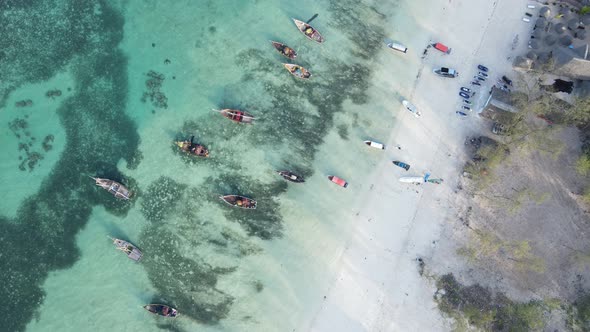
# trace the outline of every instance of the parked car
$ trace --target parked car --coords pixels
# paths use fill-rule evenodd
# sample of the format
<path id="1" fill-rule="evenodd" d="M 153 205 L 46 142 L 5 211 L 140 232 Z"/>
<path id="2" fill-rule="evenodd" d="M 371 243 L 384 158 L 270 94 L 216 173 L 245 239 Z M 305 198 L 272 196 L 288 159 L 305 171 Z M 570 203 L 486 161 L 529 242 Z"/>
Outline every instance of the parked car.
<path id="1" fill-rule="evenodd" d="M 495 122 L 492 127 L 491 130 L 493 134 L 500 135 L 505 135 L 506 133 L 506 127 L 505 125 L 498 122 Z"/>

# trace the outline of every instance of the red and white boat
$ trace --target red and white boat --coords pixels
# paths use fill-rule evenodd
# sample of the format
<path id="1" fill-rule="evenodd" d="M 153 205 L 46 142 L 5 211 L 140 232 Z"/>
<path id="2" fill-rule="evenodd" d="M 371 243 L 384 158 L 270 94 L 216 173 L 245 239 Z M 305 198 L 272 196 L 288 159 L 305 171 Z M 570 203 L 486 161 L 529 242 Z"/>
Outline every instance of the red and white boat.
<path id="1" fill-rule="evenodd" d="M 346 188 L 348 185 L 348 183 L 344 180 L 336 176 L 331 175 L 327 177 L 330 180 L 334 183 L 342 187 Z"/>

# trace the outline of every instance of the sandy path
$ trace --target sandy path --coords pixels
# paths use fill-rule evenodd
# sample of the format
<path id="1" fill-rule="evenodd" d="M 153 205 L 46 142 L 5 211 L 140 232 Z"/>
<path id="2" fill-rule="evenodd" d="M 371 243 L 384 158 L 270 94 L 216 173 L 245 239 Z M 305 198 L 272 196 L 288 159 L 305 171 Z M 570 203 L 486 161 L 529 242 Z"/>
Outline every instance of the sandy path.
<path id="1" fill-rule="evenodd" d="M 463 143 L 466 136 L 487 130 L 487 124 L 473 113 L 466 119 L 458 119 L 455 113 L 461 103 L 457 94 L 460 86 L 467 86 L 479 63 L 485 63 L 491 70 L 492 76 L 474 97 L 481 105 L 495 77 L 511 71 L 510 52 L 522 52 L 528 39 L 527 31 L 533 27 L 522 21 L 528 1 L 501 0 L 437 1 L 420 0 L 410 4 L 413 17 L 417 17 L 418 24 L 432 34 L 421 41 L 425 47 L 430 39 L 439 39 L 453 48 L 451 56 L 430 49 L 425 59 L 416 62 L 416 81 L 407 85 L 407 90 L 398 93 L 410 97 L 424 115 L 418 120 L 407 112 L 400 113 L 388 144 L 390 148 L 383 160 L 377 167 L 371 182 L 372 186 L 360 204 L 356 218 L 356 232 L 335 264 L 337 277 L 328 292 L 324 304 L 311 323 L 310 331 L 433 331 L 447 330 L 451 327 L 440 315 L 433 299 L 434 287 L 431 281 L 419 275 L 417 257 L 424 259 L 428 272 L 430 265 L 438 272 L 452 270 L 443 260 L 434 262 L 430 260 L 441 241 L 442 227 L 455 227 L 454 210 L 451 204 L 460 171 L 465 159 L 463 155 Z M 433 171 L 433 176 L 445 179 L 444 185 L 425 184 L 418 186 L 399 183 L 398 178 L 404 175 L 422 175 L 427 171 Z M 432 68 L 443 65 L 456 68 L 462 76 L 457 79 L 441 79 L 432 74 Z M 391 165 L 393 158 L 407 161 L 413 166 L 408 173 Z M 516 50 L 510 50 L 515 35 L 520 35 L 520 43 Z M 422 50 L 416 50 L 411 56 L 422 56 Z M 398 143 L 402 146 L 401 152 L 394 148 Z M 394 102 L 392 108 L 402 107 Z"/>

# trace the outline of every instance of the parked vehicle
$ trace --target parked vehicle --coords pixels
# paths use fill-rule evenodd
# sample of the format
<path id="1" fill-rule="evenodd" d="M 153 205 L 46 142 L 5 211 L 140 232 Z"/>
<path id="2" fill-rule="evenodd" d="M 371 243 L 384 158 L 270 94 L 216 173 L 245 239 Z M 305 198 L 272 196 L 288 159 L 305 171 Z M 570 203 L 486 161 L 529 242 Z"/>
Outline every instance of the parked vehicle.
<path id="1" fill-rule="evenodd" d="M 478 65 L 478 69 L 482 71 L 482 72 L 486 72 L 487 73 L 489 71 L 488 68 L 480 64 Z"/>
<path id="2" fill-rule="evenodd" d="M 470 94 L 472 96 L 476 93 L 474 92 L 470 89 L 466 87 L 462 87 L 459 89 L 463 92 Z"/>
<path id="3" fill-rule="evenodd" d="M 487 79 L 484 77 L 478 76 L 474 76 L 474 79 L 482 81 L 484 81 Z"/>
<path id="4" fill-rule="evenodd" d="M 456 111 L 456 114 L 461 117 L 467 117 L 467 114 L 461 111 Z"/>
<path id="5" fill-rule="evenodd" d="M 488 76 L 489 75 L 484 72 L 481 72 L 481 70 L 478 74 L 479 76 L 486 77 L 487 79 Z"/>
<path id="6" fill-rule="evenodd" d="M 462 91 L 460 91 L 459 94 L 461 97 L 467 99 L 471 97 L 470 95 Z"/>
<path id="7" fill-rule="evenodd" d="M 472 102 L 467 99 L 463 99 L 463 103 L 468 105 L 472 105 Z"/>
<path id="8" fill-rule="evenodd" d="M 468 106 L 464 105 L 462 107 L 463 110 L 470 111 L 471 113 L 472 109 Z"/>
<path id="9" fill-rule="evenodd" d="M 481 86 L 481 83 L 476 80 L 472 81 L 469 83 L 472 85 Z"/>
<path id="10" fill-rule="evenodd" d="M 491 130 L 493 134 L 500 135 L 505 135 L 506 133 L 506 129 L 505 125 L 498 122 L 495 122 L 492 127 Z"/>
<path id="11" fill-rule="evenodd" d="M 502 81 L 507 84 L 507 85 L 512 86 L 512 80 L 508 79 L 506 76 L 502 76 Z"/>

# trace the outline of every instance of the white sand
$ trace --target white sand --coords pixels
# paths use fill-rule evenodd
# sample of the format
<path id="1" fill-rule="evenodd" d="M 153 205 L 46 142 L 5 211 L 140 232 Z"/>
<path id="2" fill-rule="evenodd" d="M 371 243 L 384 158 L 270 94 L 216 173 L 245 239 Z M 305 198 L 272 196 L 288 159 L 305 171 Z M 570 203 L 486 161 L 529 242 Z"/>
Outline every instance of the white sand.
<path id="1" fill-rule="evenodd" d="M 457 223 L 451 202 L 464 159 L 463 151 L 465 137 L 473 133 L 489 131 L 489 124 L 475 114 L 487 97 L 490 86 L 500 77 L 511 72 L 511 57 L 524 53 L 532 24 L 522 22 L 528 1 L 500 0 L 495 1 L 483 0 L 458 1 L 454 0 L 414 1 L 401 11 L 418 20 L 410 24 L 419 26 L 422 31 L 400 26 L 392 27 L 396 34 L 393 38 L 407 45 L 411 49 L 405 56 L 384 52 L 384 64 L 393 69 L 401 63 L 405 66 L 413 66 L 419 79 L 405 86 L 396 86 L 391 70 L 374 79 L 376 85 L 382 84 L 412 101 L 423 114 L 418 120 L 407 112 L 401 113 L 388 143 L 389 149 L 377 167 L 371 182 L 374 186 L 358 196 L 366 198 L 358 203 L 355 234 L 340 257 L 333 262 L 335 279 L 329 290 L 324 304 L 305 331 L 437 331 L 450 329 L 450 323 L 441 317 L 433 299 L 435 288 L 432 281 L 419 275 L 417 258 L 421 257 L 426 262 L 426 271 L 453 272 L 445 261 L 430 261 L 440 241 L 446 241 L 439 236 L 444 227 L 456 227 Z M 459 86 L 468 86 L 477 69 L 478 62 L 490 67 L 491 77 L 481 88 L 477 89 L 475 111 L 465 119 L 458 118 L 454 112 L 460 107 Z M 423 175 L 427 170 L 446 181 L 442 185 L 426 184 L 417 186 L 398 183 L 399 176 Z M 431 39 L 452 47 L 452 55 L 445 55 L 431 48 L 426 58 L 421 61 L 422 52 Z M 438 78 L 432 73 L 432 69 L 442 65 L 457 69 L 462 76 L 455 79 Z M 406 161 L 412 166 L 408 173 L 390 163 L 395 159 Z M 402 107 L 392 96 L 391 111 L 396 112 Z M 512 51 L 512 42 L 518 33 L 519 39 L 516 49 Z M 395 20 L 394 24 L 408 23 L 406 19 Z M 394 147 L 401 144 L 401 152 Z"/>

